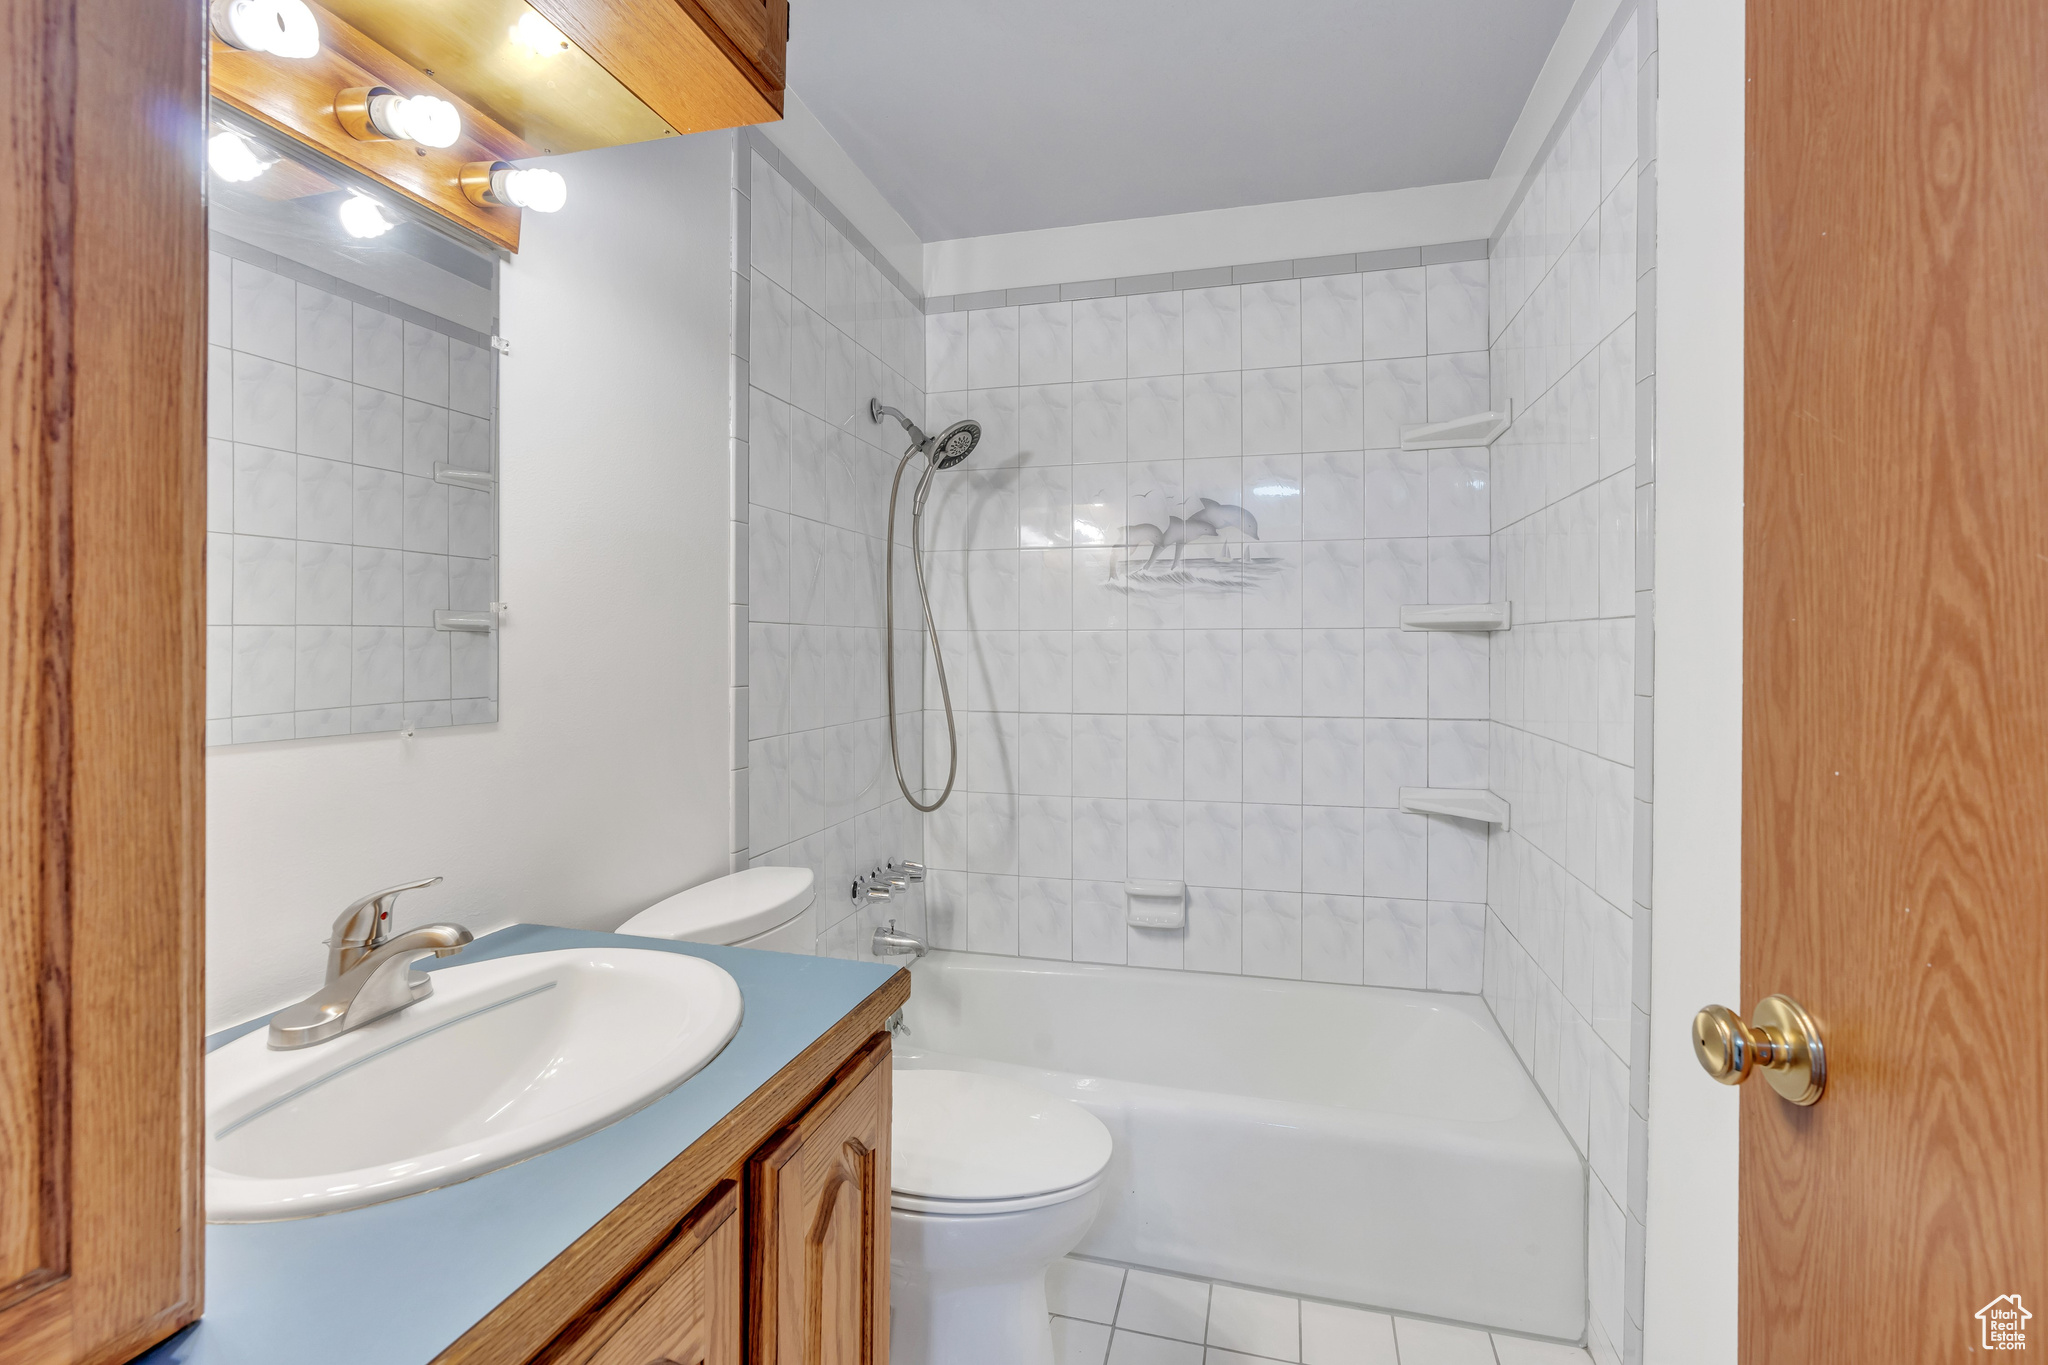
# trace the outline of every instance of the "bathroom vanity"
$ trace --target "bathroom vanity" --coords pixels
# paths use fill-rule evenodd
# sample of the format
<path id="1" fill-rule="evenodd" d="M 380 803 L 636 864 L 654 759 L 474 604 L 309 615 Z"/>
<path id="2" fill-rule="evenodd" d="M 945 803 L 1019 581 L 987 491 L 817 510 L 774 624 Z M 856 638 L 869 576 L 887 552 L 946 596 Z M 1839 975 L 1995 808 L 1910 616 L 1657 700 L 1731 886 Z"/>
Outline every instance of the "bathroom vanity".
<path id="1" fill-rule="evenodd" d="M 888 1019 L 910 995 L 908 973 L 874 964 L 517 925 L 482 938 L 450 963 L 613 944 L 697 956 L 722 966 L 740 986 L 746 1010 L 738 1031 L 715 1060 L 652 1104 L 578 1141 L 461 1183 L 320 1218 L 209 1226 L 207 1316 L 144 1358 L 153 1365 L 292 1360 L 298 1365 L 512 1365 L 528 1361 L 557 1365 L 717 1365 L 874 1358 L 887 1333 L 891 1076 Z"/>

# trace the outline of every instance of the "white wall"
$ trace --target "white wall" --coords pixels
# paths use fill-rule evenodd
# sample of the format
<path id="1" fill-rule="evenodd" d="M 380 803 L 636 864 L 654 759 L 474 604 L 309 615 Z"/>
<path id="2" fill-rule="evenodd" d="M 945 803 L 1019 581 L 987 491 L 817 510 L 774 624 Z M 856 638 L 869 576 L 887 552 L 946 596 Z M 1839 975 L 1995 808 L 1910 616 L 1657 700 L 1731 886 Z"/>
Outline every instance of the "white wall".
<path id="1" fill-rule="evenodd" d="M 1699 1075 L 1687 1028 L 1693 1012 L 1709 1002 L 1739 1005 L 1740 775 L 1742 592 L 1743 195 L 1745 56 L 1743 7 L 1732 0 L 1663 0 L 1659 114 L 1658 487 L 1656 639 L 1659 717 L 1653 748 L 1659 805 L 1654 875 L 1656 922 L 1653 961 L 1645 1358 L 1660 1365 L 1730 1365 L 1736 1358 L 1737 1246 L 1737 1096 Z"/>
<path id="2" fill-rule="evenodd" d="M 501 719 L 497 725 L 219 749 L 208 754 L 208 1019 L 213 1028 L 275 1008 L 319 984 L 330 920 L 354 897 L 390 883 L 441 873 L 447 882 L 401 902 L 401 924 L 454 919 L 479 932 L 523 920 L 605 929 L 664 895 L 727 870 L 727 297 L 731 134 L 709 134 L 556 158 L 572 189 L 560 215 L 527 215 L 524 250 L 503 272 L 502 331 L 514 344 L 501 369 L 502 591 L 511 608 L 501 643 Z"/>

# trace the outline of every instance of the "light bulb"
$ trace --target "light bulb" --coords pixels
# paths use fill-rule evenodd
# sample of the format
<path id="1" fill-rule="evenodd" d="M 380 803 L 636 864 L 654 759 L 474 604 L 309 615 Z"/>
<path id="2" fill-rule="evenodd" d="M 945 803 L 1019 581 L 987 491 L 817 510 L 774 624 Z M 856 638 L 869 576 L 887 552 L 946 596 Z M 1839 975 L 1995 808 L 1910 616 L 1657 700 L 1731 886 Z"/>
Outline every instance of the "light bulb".
<path id="1" fill-rule="evenodd" d="M 353 192 L 339 207 L 340 221 L 350 236 L 359 239 L 378 238 L 396 226 L 378 202 L 366 196 Z"/>
<path id="2" fill-rule="evenodd" d="M 528 10 L 508 32 L 512 41 L 528 50 L 537 58 L 556 56 L 569 47 L 569 41 L 556 27 L 538 13 Z"/>
<path id="3" fill-rule="evenodd" d="M 246 138 L 236 131 L 224 129 L 210 138 L 208 144 L 208 161 L 213 173 L 228 182 L 239 183 L 253 180 L 264 173 L 276 161 L 263 159 Z"/>
<path id="4" fill-rule="evenodd" d="M 494 196 L 513 206 L 544 213 L 559 211 L 566 203 L 566 181 L 558 172 L 540 168 L 509 168 L 493 172 L 492 189 Z"/>
<path id="5" fill-rule="evenodd" d="M 461 115 L 453 104 L 433 96 L 405 97 L 391 94 L 376 95 L 369 102 L 370 120 L 385 136 L 398 140 L 415 142 L 426 147 L 445 148 L 454 144 L 461 135 Z"/>
<path id="6" fill-rule="evenodd" d="M 293 59 L 307 59 L 319 53 L 320 41 L 318 22 L 305 0 L 215 0 L 211 10 L 213 30 L 230 46 Z"/>

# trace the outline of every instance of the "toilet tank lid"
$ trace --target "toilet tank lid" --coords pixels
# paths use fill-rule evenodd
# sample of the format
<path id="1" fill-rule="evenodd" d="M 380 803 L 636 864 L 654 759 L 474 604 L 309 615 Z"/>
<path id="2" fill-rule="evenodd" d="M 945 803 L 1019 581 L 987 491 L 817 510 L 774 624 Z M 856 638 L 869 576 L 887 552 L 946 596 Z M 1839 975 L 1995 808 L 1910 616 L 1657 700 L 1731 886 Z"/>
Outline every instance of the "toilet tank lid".
<path id="1" fill-rule="evenodd" d="M 1069 1189 L 1094 1179 L 1107 1167 L 1113 1147 L 1110 1133 L 1100 1120 L 1077 1104 L 1021 1082 L 986 1074 L 934 1069 L 898 1069 L 892 1077 L 892 1188 L 900 1194 L 955 1200 L 1008 1200 Z"/>
<path id="2" fill-rule="evenodd" d="M 719 944 L 732 944 L 778 927 L 801 914 L 814 900 L 814 876 L 809 868 L 763 866 L 721 877 L 680 892 L 631 917 L 615 931 L 622 934 Z"/>

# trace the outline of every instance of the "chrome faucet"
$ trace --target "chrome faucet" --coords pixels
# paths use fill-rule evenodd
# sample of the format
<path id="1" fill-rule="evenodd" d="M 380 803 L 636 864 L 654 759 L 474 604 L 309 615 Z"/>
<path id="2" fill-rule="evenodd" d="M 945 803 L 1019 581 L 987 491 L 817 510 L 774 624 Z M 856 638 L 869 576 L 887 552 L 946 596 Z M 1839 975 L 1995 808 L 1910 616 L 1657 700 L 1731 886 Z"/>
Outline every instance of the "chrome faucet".
<path id="1" fill-rule="evenodd" d="M 892 918 L 885 927 L 877 927 L 872 940 L 871 951 L 874 956 L 909 955 L 922 958 L 929 950 L 925 941 L 911 934 L 897 930 L 895 922 Z"/>
<path id="2" fill-rule="evenodd" d="M 325 982 L 319 991 L 273 1016 L 267 1039 L 272 1050 L 290 1050 L 320 1043 L 418 1002 L 433 993 L 431 976 L 411 970 L 411 964 L 426 956 L 449 957 L 474 940 L 469 930 L 456 924 L 431 924 L 393 935 L 389 931 L 391 908 L 400 893 L 435 885 L 443 879 L 438 876 L 381 890 L 352 903 L 334 922 Z"/>

